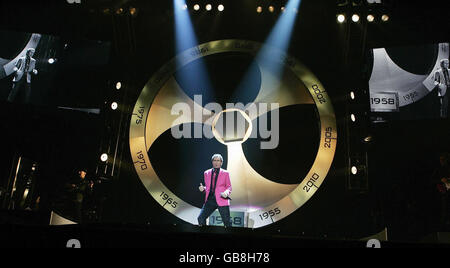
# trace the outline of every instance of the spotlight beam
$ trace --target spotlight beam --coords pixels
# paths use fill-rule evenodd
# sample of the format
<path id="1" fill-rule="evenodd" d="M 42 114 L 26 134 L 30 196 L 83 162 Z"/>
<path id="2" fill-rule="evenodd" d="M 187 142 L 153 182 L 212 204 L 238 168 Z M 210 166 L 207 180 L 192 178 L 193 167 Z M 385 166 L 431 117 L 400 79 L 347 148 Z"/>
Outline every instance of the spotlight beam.
<path id="1" fill-rule="evenodd" d="M 297 15 L 301 2 L 301 0 L 290 0 L 286 6 L 285 11 L 280 17 L 275 26 L 271 32 L 265 43 L 267 45 L 276 47 L 285 52 L 287 52 L 289 47 L 290 42 Z M 264 54 L 263 50 L 260 54 Z"/>
<path id="2" fill-rule="evenodd" d="M 184 8 L 186 4 L 185 0 L 174 0 L 175 24 L 175 30 L 176 34 L 175 38 L 176 44 L 176 54 L 187 49 L 197 46 L 198 42 L 194 30 L 188 10 Z"/>
<path id="3" fill-rule="evenodd" d="M 266 40 L 265 44 L 257 55 L 255 60 L 259 67 L 266 66 L 267 68 L 266 72 L 271 74 L 273 80 L 280 80 L 283 72 L 282 66 L 278 61 L 280 55 L 273 55 L 274 47 L 282 53 L 287 53 L 291 39 L 293 30 L 301 2 L 301 0 L 290 0 L 285 7 L 285 11 L 281 14 L 279 19 Z M 237 92 L 241 95 L 245 94 L 246 89 L 244 87 L 250 83 L 252 79 L 249 72 L 247 73 L 242 81 Z M 264 99 L 264 95 L 270 95 L 269 92 L 264 92 L 263 88 L 257 101 Z M 275 97 L 270 99 L 276 101 Z"/>
<path id="4" fill-rule="evenodd" d="M 174 0 L 175 24 L 175 29 L 176 55 L 186 50 L 194 48 L 198 46 L 198 42 L 191 19 L 189 13 L 189 9 L 186 9 L 186 0 Z M 212 89 L 211 84 L 206 66 L 203 60 L 199 58 L 199 64 L 195 68 L 196 80 L 203 82 L 200 84 L 204 85 L 204 89 L 208 91 L 203 94 L 208 96 L 212 94 L 208 89 Z M 183 78 L 188 81 L 192 79 L 191 73 L 186 73 L 180 72 L 179 75 Z M 179 69 L 181 65 L 181 62 L 176 62 L 177 69 Z M 176 59 L 181 60 L 180 57 Z"/>

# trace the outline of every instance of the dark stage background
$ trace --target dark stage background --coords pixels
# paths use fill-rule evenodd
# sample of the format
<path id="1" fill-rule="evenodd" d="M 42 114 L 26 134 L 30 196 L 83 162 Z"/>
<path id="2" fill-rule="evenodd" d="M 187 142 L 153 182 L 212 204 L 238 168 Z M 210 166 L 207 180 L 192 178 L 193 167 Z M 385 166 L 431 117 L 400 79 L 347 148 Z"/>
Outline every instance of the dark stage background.
<path id="1" fill-rule="evenodd" d="M 107 63 L 89 68 L 72 68 L 73 76 L 68 79 L 60 69 L 55 78 L 59 86 L 58 93 L 65 97 L 61 104 L 84 108 L 94 106 L 102 110 L 100 114 L 62 110 L 52 105 L 48 107 L 2 103 L 0 112 L 1 134 L 0 182 L 5 182 L 10 174 L 14 155 L 19 154 L 40 163 L 39 182 L 43 209 L 54 209 L 60 188 L 79 166 L 87 167 L 92 178 L 104 176 L 99 158 L 112 135 L 107 122 L 118 116 L 123 119 L 118 132 L 118 152 L 115 173 L 109 176 L 103 193 L 105 200 L 99 224 L 149 225 L 172 225 L 182 226 L 187 224 L 163 209 L 148 193 L 137 176 L 130 156 L 128 130 L 133 107 L 142 89 L 150 77 L 176 55 L 174 36 L 174 18 L 169 1 L 133 1 L 129 3 L 140 10 L 136 17 L 105 14 L 102 7 L 115 5 L 104 2 L 74 7 L 59 3 L 36 1 L 43 5 L 27 3 L 29 8 L 18 8 L 25 3 L 1 3 L 0 8 L 1 28 L 10 31 L 47 34 L 77 43 L 81 40 L 109 42 L 111 51 Z M 449 149 L 450 126 L 448 120 L 395 121 L 370 125 L 367 113 L 365 128 L 374 137 L 371 143 L 356 142 L 358 150 L 368 150 L 368 170 L 369 187 L 364 190 L 348 190 L 348 156 L 352 135 L 349 131 L 347 105 L 349 88 L 359 87 L 368 91 L 368 81 L 364 71 L 366 53 L 369 48 L 450 41 L 447 31 L 432 26 L 441 21 L 418 18 L 414 22 L 405 17 L 402 4 L 397 7 L 398 22 L 382 27 L 371 26 L 364 30 L 356 26 L 347 28 L 336 24 L 336 10 L 334 0 L 303 0 L 288 53 L 308 67 L 324 85 L 332 99 L 338 121 L 338 146 L 333 166 L 325 182 L 309 202 L 288 217 L 259 231 L 266 234 L 316 238 L 359 239 L 376 234 L 387 228 L 389 239 L 419 241 L 423 236 L 436 231 L 439 201 L 429 177 L 439 165 L 439 153 Z M 257 15 L 252 7 L 244 8 L 251 1 L 244 1 L 241 8 L 236 8 L 232 1 L 223 1 L 228 8 L 220 17 L 203 13 L 191 15 L 199 44 L 215 40 L 242 39 L 264 43 L 277 19 L 277 15 L 266 13 Z M 285 174 L 288 178 L 296 171 L 288 160 L 294 157 L 301 163 L 311 162 L 309 154 L 299 155 L 286 145 L 275 154 L 255 154 L 251 157 L 262 171 L 270 175 Z M 125 93 L 120 104 L 119 115 L 110 115 L 108 107 L 113 95 L 109 92 L 117 81 L 123 81 Z M 155 159 L 164 171 L 172 167 L 172 153 L 156 147 Z M 32 26 L 12 21 L 5 10 L 12 8 L 36 21 Z M 292 124 L 281 128 L 288 138 L 281 142 L 288 145 L 296 138 L 294 133 L 303 131 L 300 125 Z M 195 154 L 199 170 L 206 169 L 210 155 Z M 298 111 L 293 107 L 282 113 L 285 122 Z M 286 160 L 272 166 L 267 159 L 276 158 L 280 155 Z M 71 213 L 56 205 L 59 213 L 71 219 Z M 84 54 L 71 53 L 66 59 L 80 59 Z M 177 157 L 176 161 L 185 161 L 187 157 Z M 85 81 L 80 87 L 73 86 L 80 81 Z M 98 75 L 93 75 L 90 70 L 95 70 Z M 414 25 L 422 25 L 411 31 Z M 434 29 L 433 35 L 427 34 Z"/>

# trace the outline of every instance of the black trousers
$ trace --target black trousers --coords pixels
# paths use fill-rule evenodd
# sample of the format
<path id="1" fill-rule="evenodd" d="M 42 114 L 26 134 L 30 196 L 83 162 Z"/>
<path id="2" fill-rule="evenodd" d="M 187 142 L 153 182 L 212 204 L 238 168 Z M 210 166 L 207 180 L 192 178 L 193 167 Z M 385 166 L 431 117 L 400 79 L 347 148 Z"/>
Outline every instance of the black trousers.
<path id="1" fill-rule="evenodd" d="M 12 103 L 17 101 L 17 97 L 21 97 L 21 101 L 18 101 L 24 103 L 28 103 L 30 102 L 31 90 L 31 84 L 27 83 L 26 77 L 17 82 L 13 82 L 12 90 L 11 91 L 9 95 L 7 100 Z"/>
<path id="2" fill-rule="evenodd" d="M 218 209 L 225 227 L 231 227 L 231 223 L 230 212 L 229 206 L 221 207 L 219 207 L 217 203 L 214 199 L 212 200 L 208 200 L 204 205 L 198 218 L 198 222 L 200 226 L 205 226 L 206 224 L 206 219 L 217 209 Z"/>

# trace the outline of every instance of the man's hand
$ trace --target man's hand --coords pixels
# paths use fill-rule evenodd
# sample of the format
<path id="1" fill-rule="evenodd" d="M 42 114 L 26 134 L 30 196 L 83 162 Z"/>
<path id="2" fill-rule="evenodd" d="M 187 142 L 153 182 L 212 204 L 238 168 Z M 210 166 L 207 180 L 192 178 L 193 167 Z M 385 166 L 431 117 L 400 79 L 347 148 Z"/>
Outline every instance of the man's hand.
<path id="1" fill-rule="evenodd" d="M 221 193 L 221 197 L 225 199 L 229 198 L 230 194 L 230 190 L 226 190 L 225 192 Z"/>
<path id="2" fill-rule="evenodd" d="M 199 188 L 200 192 L 204 192 L 205 190 L 205 188 L 202 184 L 201 182 Z"/>
<path id="3" fill-rule="evenodd" d="M 35 69 L 34 68 L 33 73 L 34 75 L 38 75 L 38 71 Z"/>

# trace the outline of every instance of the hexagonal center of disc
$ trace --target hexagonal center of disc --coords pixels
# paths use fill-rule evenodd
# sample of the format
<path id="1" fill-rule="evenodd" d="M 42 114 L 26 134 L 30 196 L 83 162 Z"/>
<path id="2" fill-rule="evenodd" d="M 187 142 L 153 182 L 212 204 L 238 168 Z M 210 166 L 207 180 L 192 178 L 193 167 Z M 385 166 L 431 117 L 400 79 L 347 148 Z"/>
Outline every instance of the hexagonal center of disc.
<path id="1" fill-rule="evenodd" d="M 218 141 L 226 145 L 233 143 L 244 143 L 250 136 L 252 132 L 252 122 L 250 118 L 244 111 L 237 109 L 227 109 L 216 116 L 213 122 L 212 126 L 212 130 L 215 137 Z"/>

